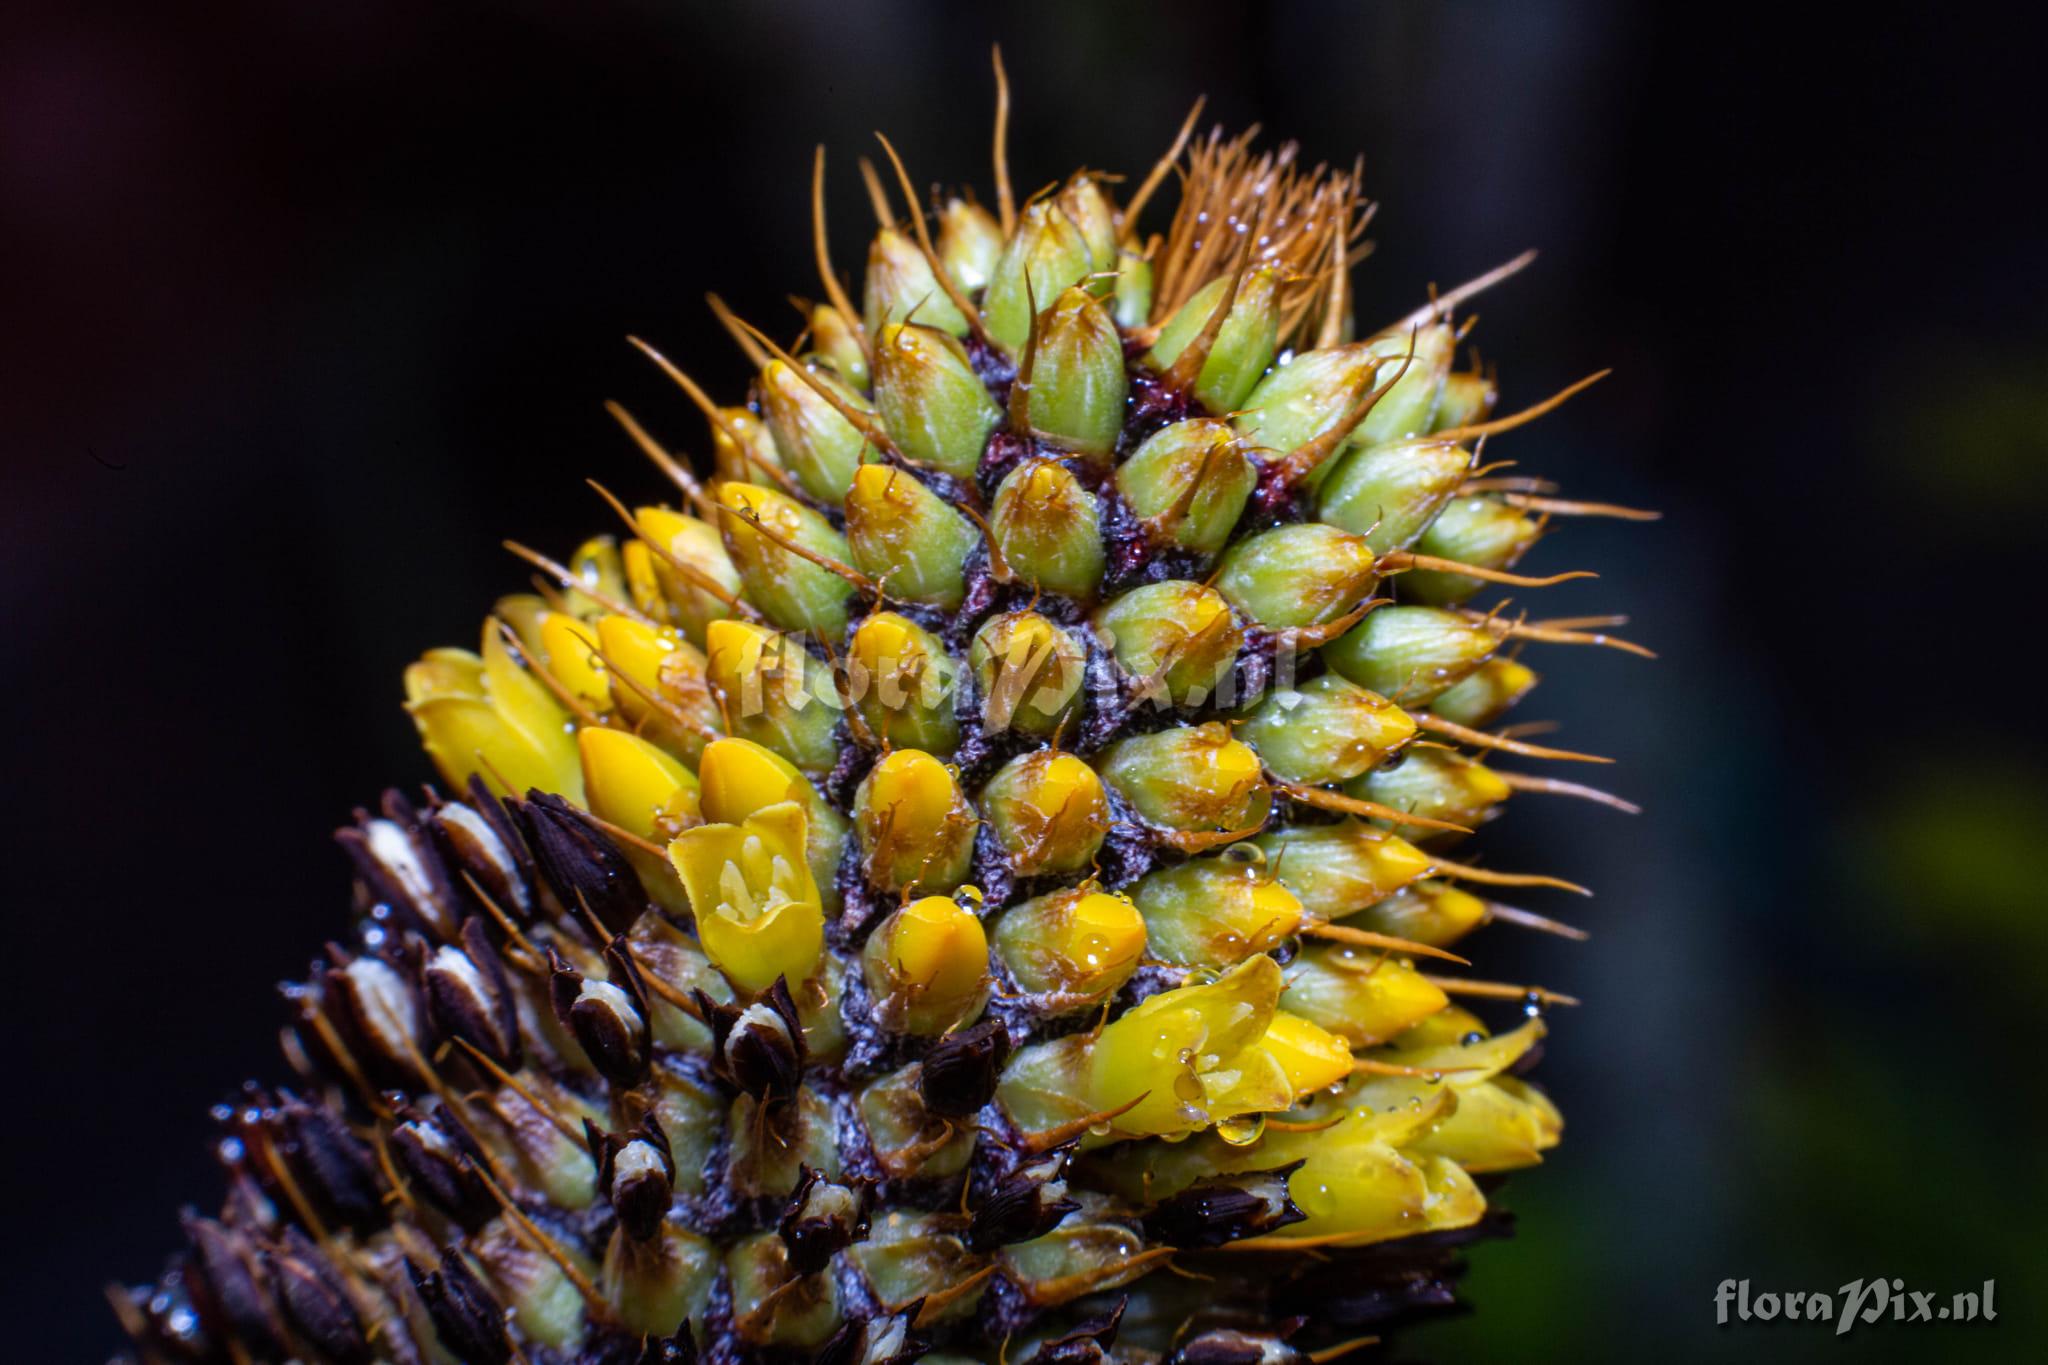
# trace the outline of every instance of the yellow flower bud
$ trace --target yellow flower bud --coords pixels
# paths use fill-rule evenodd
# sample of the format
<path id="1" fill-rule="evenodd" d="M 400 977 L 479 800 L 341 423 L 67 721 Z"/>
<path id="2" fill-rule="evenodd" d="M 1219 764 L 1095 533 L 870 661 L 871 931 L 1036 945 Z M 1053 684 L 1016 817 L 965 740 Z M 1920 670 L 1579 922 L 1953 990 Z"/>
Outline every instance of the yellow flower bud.
<path id="1" fill-rule="evenodd" d="M 1354 1046 L 1368 1046 L 1391 1038 L 1447 1005 L 1445 993 L 1409 964 L 1378 950 L 1339 943 L 1307 947 L 1286 968 L 1286 1009 L 1346 1039 Z"/>
<path id="2" fill-rule="evenodd" d="M 595 628 L 601 660 L 608 672 L 608 684 L 614 707 L 634 731 L 691 763 L 700 755 L 708 738 L 716 733 L 722 720 L 709 688 L 704 654 L 671 628 L 651 626 L 627 616 L 613 614 L 598 617 Z"/>
<path id="3" fill-rule="evenodd" d="M 657 506 L 644 506 L 634 510 L 635 526 L 649 551 L 645 571 L 651 574 L 670 610 L 656 613 L 657 619 L 671 619 L 695 641 L 702 642 L 708 622 L 732 614 L 730 602 L 741 590 L 741 579 L 725 547 L 718 528 L 698 518 Z"/>
<path id="4" fill-rule="evenodd" d="M 548 612 L 540 618 L 538 634 L 547 671 L 565 691 L 592 710 L 601 714 L 613 708 L 605 667 L 598 655 L 598 636 L 592 626 L 564 613 Z"/>
<path id="5" fill-rule="evenodd" d="M 1027 992 L 1057 994 L 1061 1012 L 1098 1002 L 1123 985 L 1135 970 L 1145 949 L 1145 920 L 1128 898 L 1083 887 L 1030 899 L 1006 911 L 997 925 L 995 939 L 998 954 L 1019 985 Z"/>
<path id="6" fill-rule="evenodd" d="M 970 865 L 978 820 L 949 768 L 929 754 L 916 749 L 898 749 L 879 759 L 857 792 L 854 800 L 855 823 L 862 849 L 864 870 L 870 883 L 885 892 L 909 889 L 949 890 L 965 879 Z"/>
<path id="7" fill-rule="evenodd" d="M 936 1035 L 978 1014 L 987 996 L 989 957 L 988 941 L 978 917 L 948 896 L 927 896 L 908 904 L 884 920 L 870 936 L 864 954 L 864 970 L 869 989 L 887 1026 L 926 1036 Z"/>
<path id="8" fill-rule="evenodd" d="M 794 987 L 812 975 L 823 950 L 823 910 L 805 855 L 807 822 L 802 807 L 792 800 L 755 811 L 740 824 L 706 824 L 684 831 L 670 844 L 669 855 L 688 893 L 700 942 L 714 964 L 741 990 L 763 992 L 781 976 Z"/>
<path id="9" fill-rule="evenodd" d="M 1013 759 L 993 776 L 983 790 L 982 810 L 1014 870 L 1020 876 L 1079 871 L 1089 867 L 1109 828 L 1109 806 L 1102 782 L 1092 767 L 1072 755 L 1042 750 Z"/>
<path id="10" fill-rule="evenodd" d="M 1128 800 L 1145 820 L 1170 831 L 1199 834 L 1249 832 L 1261 826 L 1271 808 L 1271 793 L 1258 754 L 1233 736 L 1225 724 L 1210 722 L 1123 739 L 1106 750 L 1102 763 L 1102 778 Z"/>
<path id="11" fill-rule="evenodd" d="M 1072 636 L 1036 612 L 1018 611 L 991 617 L 976 633 L 970 651 L 970 663 L 977 675 L 984 727 L 992 731 L 1011 729 L 1039 737 L 1051 736 L 1072 717 L 1079 706 L 1086 668 L 1086 654 Z"/>
<path id="12" fill-rule="evenodd" d="M 855 632 L 847 648 L 847 685 L 849 697 L 879 741 L 949 755 L 958 743 L 959 731 L 953 708 L 954 664 L 939 639 L 900 614 L 884 611 L 870 614 Z"/>
<path id="13" fill-rule="evenodd" d="M 790 800 L 803 808 L 807 822 L 807 861 L 826 908 L 837 908 L 836 892 L 832 889 L 846 831 L 846 821 L 827 805 L 812 784 L 788 760 L 761 745 L 739 738 L 718 739 L 705 748 L 699 767 L 704 820 L 738 825 L 754 812 Z"/>
<path id="14" fill-rule="evenodd" d="M 678 834 L 700 821 L 698 779 L 673 757 L 642 738 L 625 731 L 585 725 L 577 735 L 589 809 L 600 818 L 644 839 L 666 844 Z"/>
<path id="15" fill-rule="evenodd" d="M 796 640 L 747 622 L 726 620 L 713 622 L 706 634 L 706 676 L 719 701 L 721 713 L 731 732 L 767 747 L 807 772 L 828 772 L 838 755 L 833 730 L 838 718 L 838 697 L 824 665 L 812 659 Z"/>
<path id="16" fill-rule="evenodd" d="M 1431 859 L 1407 841 L 1353 819 L 1334 824 L 1277 829 L 1254 840 L 1276 877 L 1299 899 L 1310 914 L 1326 919 L 1339 919 L 1371 907 L 1431 871 Z"/>

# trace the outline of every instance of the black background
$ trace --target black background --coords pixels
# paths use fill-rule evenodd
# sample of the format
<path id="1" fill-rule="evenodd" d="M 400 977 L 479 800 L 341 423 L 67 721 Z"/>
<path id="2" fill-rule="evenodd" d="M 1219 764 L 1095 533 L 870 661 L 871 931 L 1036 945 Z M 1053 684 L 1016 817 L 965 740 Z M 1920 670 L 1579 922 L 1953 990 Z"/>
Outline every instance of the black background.
<path id="1" fill-rule="evenodd" d="M 1544 597 L 1557 611 L 1626 610 L 1661 661 L 1551 649 L 1532 711 L 1622 763 L 1602 779 L 1651 807 L 1640 819 L 1530 796 L 1488 838 L 1489 860 L 1590 881 L 1596 901 L 1529 900 L 1595 931 L 1581 947 L 1491 930 L 1482 961 L 1586 997 L 1558 1020 L 1543 1075 L 1569 1115 L 1566 1146 L 1507 1188 L 1522 1234 L 1478 1253 L 1473 1316 L 1410 1337 L 1409 1357 L 1700 1358 L 2039 1359 L 2043 1276 L 2038 987 L 2047 966 L 2048 799 L 2034 742 L 2042 606 L 2033 576 L 2048 458 L 2048 275 L 2039 202 L 2039 45 L 2016 25 L 1968 8 L 1641 6 L 1622 3 L 1024 4 L 478 5 L 267 3 L 15 16 L 0 64 L 4 204 L 26 244 L 5 251 L 6 492 L 0 499 L 7 941 L 4 1327 L 15 1359 L 102 1359 L 115 1343 L 100 1284 L 149 1276 L 173 1243 L 177 1205 L 216 1197 L 205 1109 L 246 1074 L 274 1074 L 275 987 L 344 924 L 346 872 L 326 833 L 384 785 L 428 776 L 396 699 L 402 664 L 433 643 L 470 643 L 485 604 L 524 580 L 501 535 L 561 551 L 607 520 L 582 478 L 648 497 L 660 488 L 599 408 L 618 397 L 675 444 L 702 451 L 699 420 L 620 340 L 644 333 L 726 396 L 742 391 L 745 365 L 699 302 L 707 288 L 787 335 L 786 292 L 816 290 L 806 248 L 809 149 L 829 144 L 837 260 L 857 266 L 869 220 L 852 163 L 888 130 L 921 180 L 987 184 L 988 42 L 1002 40 L 1018 90 L 1014 159 L 1026 190 L 1082 164 L 1142 174 L 1195 97 L 1326 159 L 1365 153 L 1379 249 L 1357 276 L 1361 322 L 1371 325 L 1533 244 L 1539 265 L 1477 306 L 1513 406 L 1608 364 L 1615 377 L 1497 450 L 1582 495 L 1664 507 L 1659 525 L 1572 524 L 1540 562 L 1604 573 Z M 1947 1293 L 1998 1280 L 1996 1324 L 1866 1327 L 1846 1345 L 1807 1325 L 1713 1326 L 1715 1284 L 1827 1291 L 1863 1275 Z"/>

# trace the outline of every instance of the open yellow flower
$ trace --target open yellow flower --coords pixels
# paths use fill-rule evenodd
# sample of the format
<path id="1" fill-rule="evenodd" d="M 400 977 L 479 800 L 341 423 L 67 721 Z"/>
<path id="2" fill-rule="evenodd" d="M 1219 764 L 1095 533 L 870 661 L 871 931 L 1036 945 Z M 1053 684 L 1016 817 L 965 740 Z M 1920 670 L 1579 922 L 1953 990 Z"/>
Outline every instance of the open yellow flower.
<path id="1" fill-rule="evenodd" d="M 819 893 L 805 857 L 807 820 L 801 804 L 788 800 L 752 812 L 741 824 L 713 823 L 683 831 L 669 846 L 669 858 L 682 880 L 694 914 L 699 940 L 710 959 L 739 989 L 754 992 L 765 990 L 782 976 L 794 987 L 812 975 L 823 951 L 823 913 Z"/>

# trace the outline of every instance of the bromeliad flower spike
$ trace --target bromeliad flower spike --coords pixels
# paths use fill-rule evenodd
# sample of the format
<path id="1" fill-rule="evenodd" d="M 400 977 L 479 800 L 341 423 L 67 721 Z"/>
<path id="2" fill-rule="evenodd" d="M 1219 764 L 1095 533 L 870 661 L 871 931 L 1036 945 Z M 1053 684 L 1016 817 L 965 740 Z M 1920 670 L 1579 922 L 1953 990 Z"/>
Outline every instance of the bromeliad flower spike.
<path id="1" fill-rule="evenodd" d="M 858 307 L 827 256 L 822 149 L 813 176 L 820 289 L 787 345 L 717 307 L 759 374 L 744 402 L 724 406 L 644 342 L 705 421 L 711 457 L 700 467 L 613 409 L 673 487 L 636 508 L 599 492 L 625 526 L 556 558 L 514 546 L 541 576 L 490 612 L 477 649 L 435 648 L 405 672 L 405 704 L 445 785 L 362 812 L 340 837 L 358 872 L 357 932 L 290 991 L 289 1086 L 249 1089 L 220 1111 L 229 1194 L 155 1286 L 112 1294 L 141 1361 L 907 1362 L 1324 1361 L 1450 1295 L 1462 1244 L 1504 1226 L 1489 1191 L 1558 1142 L 1561 1116 L 1529 1076 L 1556 992 L 1468 975 L 1467 937 L 1494 923 L 1581 938 L 1579 930 L 1491 897 L 1570 882 L 1481 867 L 1454 845 L 1524 792 L 1620 800 L 1520 765 L 1590 759 L 1488 728 L 1538 682 L 1523 654 L 1578 643 L 1635 651 L 1600 620 L 1545 620 L 1493 598 L 1579 575 L 1523 576 L 1515 566 L 1560 518 L 1628 510 L 1566 500 L 1480 451 L 1557 400 L 1497 417 L 1492 373 L 1458 366 L 1462 304 L 1521 260 L 1370 331 L 1354 326 L 1347 283 L 1371 209 L 1356 175 L 1187 124 L 1120 206 L 1104 177 L 1084 172 L 1017 204 L 1008 170 L 1000 73 L 993 198 L 924 197 L 886 140 L 865 176 L 877 219 Z"/>

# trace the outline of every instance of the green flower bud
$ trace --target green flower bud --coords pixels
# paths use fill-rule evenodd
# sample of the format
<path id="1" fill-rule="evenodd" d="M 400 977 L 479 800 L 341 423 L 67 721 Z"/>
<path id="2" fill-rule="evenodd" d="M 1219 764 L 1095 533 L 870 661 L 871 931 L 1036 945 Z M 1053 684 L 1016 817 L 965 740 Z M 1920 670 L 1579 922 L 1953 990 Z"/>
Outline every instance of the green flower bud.
<path id="1" fill-rule="evenodd" d="M 1066 469 L 1054 461 L 1033 459 L 1022 462 L 1006 476 L 996 492 L 990 519 L 994 539 L 1013 576 L 1042 590 L 1083 600 L 1092 599 L 1105 568 L 1096 501 Z"/>
<path id="2" fill-rule="evenodd" d="M 978 681 L 984 728 L 993 733 L 1011 729 L 1042 738 L 1053 736 L 1079 712 L 1086 671 L 1086 653 L 1069 633 L 1036 613 L 1021 610 L 992 617 L 975 634 L 968 658 Z"/>
<path id="3" fill-rule="evenodd" d="M 726 1256 L 726 1272 L 729 1277 L 734 1328 L 742 1339 L 754 1347 L 773 1347 L 812 1352 L 825 1343 L 840 1326 L 842 1317 L 838 1285 L 834 1275 L 820 1271 L 790 1285 L 786 1243 L 773 1231 L 755 1234 L 734 1244 Z"/>
<path id="4" fill-rule="evenodd" d="M 877 612 L 869 615 L 855 632 L 847 648 L 846 667 L 848 696 L 878 741 L 891 747 L 904 746 L 940 755 L 949 755 L 958 744 L 959 731 L 954 712 L 955 663 L 938 638 L 907 618 L 892 612 Z"/>
<path id="5" fill-rule="evenodd" d="M 839 718 L 840 703 L 827 666 L 813 659 L 796 640 L 745 622 L 722 619 L 708 628 L 705 661 L 706 678 L 731 734 L 760 745 L 813 775 L 828 772 L 837 760 L 838 746 L 832 733 Z"/>
<path id="6" fill-rule="evenodd" d="M 978 1131 L 971 1125 L 946 1126 L 927 1109 L 920 1091 L 921 1069 L 915 1062 L 873 1082 L 860 1092 L 859 1108 L 869 1141 L 885 1173 L 896 1179 L 944 1179 L 959 1174 L 971 1159 Z M 947 1138 L 935 1151 L 931 1144 L 942 1138 Z"/>
<path id="7" fill-rule="evenodd" d="M 1123 672 L 1137 683 L 1139 696 L 1178 706 L 1197 706 L 1234 682 L 1234 662 L 1244 636 L 1227 603 L 1216 591 L 1188 581 L 1170 580 L 1133 589 L 1097 610 L 1090 622 L 1113 654 Z"/>
<path id="8" fill-rule="evenodd" d="M 1014 353 L 1020 351 L 1032 328 L 1034 309 L 1088 276 L 1093 267 L 1088 243 L 1075 223 L 1051 200 L 1041 200 L 1026 207 L 993 272 L 981 305 L 985 324 L 992 338 Z"/>
<path id="9" fill-rule="evenodd" d="M 948 1294 L 982 1268 L 982 1258 L 971 1254 L 959 1235 L 962 1220 L 948 1214 L 923 1214 L 897 1209 L 876 1217 L 868 1239 L 847 1250 L 872 1297 L 881 1304 L 910 1304 L 923 1299 L 933 1310 L 931 1321 L 938 1323 L 971 1317 L 985 1291 L 978 1287 L 969 1292 Z"/>
<path id="10" fill-rule="evenodd" d="M 1127 380 L 1121 340 L 1106 308 L 1085 289 L 1077 287 L 1066 290 L 1038 317 L 1029 384 L 1024 398 L 1031 431 L 1060 447 L 1101 459 L 1111 454 L 1124 423 Z"/>
<path id="11" fill-rule="evenodd" d="M 1416 725 L 1401 708 L 1383 697 L 1335 675 L 1326 674 L 1302 684 L 1298 689 L 1276 691 L 1260 704 L 1240 728 L 1240 735 L 1255 747 L 1267 768 L 1285 780 L 1316 785 L 1344 781 L 1366 774 L 1414 740 Z"/>
<path id="12" fill-rule="evenodd" d="M 743 407 L 717 408 L 717 416 L 711 423 L 714 468 L 719 479 L 747 483 L 772 484 L 775 480 L 769 470 L 789 472 L 767 424 L 750 409 Z"/>
<path id="13" fill-rule="evenodd" d="M 1050 993 L 1063 997 L 1055 1008 L 1062 1013 L 1099 1003 L 1130 979 L 1145 951 L 1146 922 L 1129 899 L 1083 885 L 1027 900 L 1004 911 L 993 934 L 996 953 L 1019 986 L 1028 993 Z"/>
<path id="14" fill-rule="evenodd" d="M 897 749 L 880 758 L 856 792 L 853 818 L 868 882 L 889 893 L 909 890 L 948 891 L 964 882 L 969 871 L 978 821 L 950 769 L 932 755 L 916 749 Z"/>
<path id="15" fill-rule="evenodd" d="M 719 486 L 718 499 L 723 509 L 721 530 L 727 552 L 751 600 L 774 625 L 789 630 L 820 630 L 836 636 L 847 624 L 849 583 L 837 573 L 798 552 L 798 548 L 844 565 L 849 553 L 843 536 L 817 512 L 776 491 L 756 485 L 728 482 Z"/>
<path id="16" fill-rule="evenodd" d="M 1338 919 L 1358 913 L 1425 875 L 1433 867 L 1430 858 L 1405 840 L 1352 818 L 1334 824 L 1300 826 L 1276 830 L 1257 837 L 1253 842 L 1266 856 L 1266 866 L 1302 903 L 1307 912 L 1321 919 Z"/>
<path id="17" fill-rule="evenodd" d="M 1475 371 L 1453 373 L 1447 377 L 1430 428 L 1432 432 L 1450 430 L 1484 421 L 1498 401 L 1498 389 L 1491 376 Z"/>
<path id="18" fill-rule="evenodd" d="M 1423 535 L 1415 548 L 1422 553 L 1482 568 L 1502 570 L 1511 569 L 1538 539 L 1542 529 L 1538 518 L 1495 497 L 1480 495 L 1452 499 Z M 1473 576 L 1442 571 L 1417 569 L 1402 574 L 1399 585 L 1402 598 L 1433 605 L 1456 606 L 1468 601 L 1486 585 Z"/>
<path id="19" fill-rule="evenodd" d="M 700 1331 L 722 1262 L 717 1249 L 711 1242 L 666 1220 L 659 1230 L 655 1246 L 638 1245 L 616 1232 L 609 1243 L 598 1284 L 610 1302 L 619 1305 L 619 1325 L 631 1334 L 661 1336 L 671 1333 L 687 1318 Z"/>
<path id="20" fill-rule="evenodd" d="M 1280 1007 L 1342 1037 L 1356 1049 L 1385 1041 L 1447 1006 L 1449 998 L 1406 961 L 1388 956 L 1384 950 L 1341 944 L 1311 946 L 1299 954 L 1284 968 L 1287 986 L 1280 999 Z"/>
<path id="21" fill-rule="evenodd" d="M 911 320 L 957 337 L 968 333 L 969 323 L 945 292 L 916 240 L 894 228 L 887 226 L 878 232 L 870 248 L 864 292 L 864 323 L 870 336 L 878 335 L 888 327 Z"/>
<path id="22" fill-rule="evenodd" d="M 1086 175 L 1076 175 L 1057 195 L 1058 206 L 1080 231 L 1095 272 L 1109 272 L 1116 268 L 1118 254 L 1116 210 L 1096 179 Z M 1107 288 L 1100 288 L 1097 293 L 1107 293 Z"/>
<path id="23" fill-rule="evenodd" d="M 887 591 L 894 597 L 949 609 L 958 607 L 965 593 L 964 564 L 981 539 L 977 529 L 910 472 L 893 465 L 870 463 L 859 468 L 845 500 L 845 533 L 853 565 L 873 578 L 887 578 Z"/>
<path id="24" fill-rule="evenodd" d="M 1470 473 L 1473 458 L 1463 446 L 1441 441 L 1402 442 L 1355 450 L 1341 457 L 1319 490 L 1318 515 L 1326 522 L 1365 537 L 1377 555 L 1409 548 L 1444 508 Z"/>
<path id="25" fill-rule="evenodd" d="M 836 1180 L 842 1169 L 831 1106 L 807 1084 L 799 1086 L 793 1098 L 775 1098 L 764 1105 L 750 1092 L 737 1095 L 728 1121 L 729 1151 L 728 1177 L 733 1191 L 745 1197 L 787 1198 L 800 1180 L 801 1166 L 807 1165 Z"/>
<path id="26" fill-rule="evenodd" d="M 535 1253 L 507 1218 L 496 1218 L 471 1239 L 470 1252 L 480 1264 L 520 1332 L 533 1342 L 574 1350 L 585 1333 L 585 1305 L 575 1286 L 554 1262 Z"/>
<path id="27" fill-rule="evenodd" d="M 1000 226 L 994 215 L 980 205 L 958 197 L 948 200 L 940 212 L 935 250 L 943 267 L 963 294 L 972 295 L 987 287 L 1003 248 L 1003 238 Z"/>
<path id="28" fill-rule="evenodd" d="M 1369 596 L 1376 582 L 1375 557 L 1366 540 L 1315 521 L 1277 527 L 1242 540 L 1223 554 L 1216 580 L 1218 590 L 1248 617 L 1271 631 L 1326 625 L 1341 618 Z"/>
<path id="29" fill-rule="evenodd" d="M 1157 535 L 1182 548 L 1206 555 L 1221 550 L 1235 527 L 1258 478 L 1246 446 L 1228 423 L 1214 419 L 1194 419 L 1168 425 L 1145 440 L 1118 468 L 1115 481 L 1126 503 Z"/>
<path id="30" fill-rule="evenodd" d="M 981 794 L 981 812 L 1018 876 L 1080 872 L 1090 866 L 1110 827 L 1109 806 L 1101 779 L 1087 763 L 1069 754 L 1043 750 L 1012 759 L 989 780 Z"/>
<path id="31" fill-rule="evenodd" d="M 1117 261 L 1118 276 L 1115 285 L 1113 312 L 1117 323 L 1122 329 L 1135 330 L 1148 324 L 1154 290 L 1154 274 L 1151 263 L 1140 253 L 1126 247 L 1119 250 Z"/>
<path id="32" fill-rule="evenodd" d="M 1336 641 L 1324 647 L 1323 656 L 1329 667 L 1351 680 L 1409 706 L 1421 706 L 1472 673 L 1498 650 L 1502 636 L 1479 623 L 1452 611 L 1420 606 L 1398 606 L 1376 609 Z"/>
<path id="33" fill-rule="evenodd" d="M 962 479 L 973 477 L 989 434 L 1003 416 L 974 371 L 963 346 L 945 333 L 921 325 L 887 327 L 880 335 L 875 352 L 875 397 L 891 439 L 909 457 Z"/>
<path id="34" fill-rule="evenodd" d="M 1436 947 L 1448 947 L 1486 922 L 1491 915 L 1486 901 L 1447 882 L 1436 880 L 1417 881 L 1345 921 L 1345 925 Z"/>
<path id="35" fill-rule="evenodd" d="M 869 368 L 860 341 L 849 320 L 833 306 L 820 304 L 813 307 L 810 316 L 811 342 L 818 360 L 831 368 L 845 385 L 856 391 L 865 391 L 869 385 Z"/>
<path id="36" fill-rule="evenodd" d="M 1196 378 L 1193 395 L 1209 413 L 1232 413 L 1249 397 L 1277 355 L 1279 330 L 1279 270 L 1273 267 L 1261 268 L 1242 281 Z M 1161 372 L 1173 366 L 1185 348 L 1199 336 L 1229 291 L 1232 281 L 1225 276 L 1212 280 L 1187 301 L 1162 330 L 1147 360 Z"/>
<path id="37" fill-rule="evenodd" d="M 1231 833 L 1252 830 L 1263 824 L 1271 809 L 1271 791 L 1256 752 L 1232 736 L 1228 727 L 1216 721 L 1121 739 L 1103 752 L 1101 777 L 1131 804 L 1146 821 L 1165 830 L 1187 834 Z"/>
<path id="38" fill-rule="evenodd" d="M 1232 845 L 1218 855 L 1199 858 L 1146 876 L 1133 889 L 1133 898 L 1146 923 L 1149 956 L 1180 967 L 1229 968 L 1253 954 L 1273 950 L 1297 930 L 1303 916 L 1300 901 L 1271 875 L 1253 844 Z"/>
<path id="39" fill-rule="evenodd" d="M 1246 440 L 1276 460 L 1336 426 L 1372 386 L 1376 372 L 1384 383 L 1381 360 L 1366 344 L 1356 343 L 1294 355 L 1263 378 L 1241 405 L 1232 423 Z M 1333 461 L 1324 461 L 1308 478 L 1311 485 L 1323 478 Z"/>
<path id="40" fill-rule="evenodd" d="M 1346 785 L 1350 794 L 1403 812 L 1474 829 L 1494 814 L 1496 807 L 1512 793 L 1506 781 L 1483 764 L 1446 749 L 1419 748 L 1410 751 L 1396 761 L 1366 773 Z"/>
<path id="41" fill-rule="evenodd" d="M 1422 436 L 1430 430 L 1435 409 L 1456 352 L 1455 330 L 1449 323 L 1438 323 L 1420 328 L 1413 336 L 1413 356 L 1391 389 L 1379 401 L 1352 437 L 1352 445 L 1365 446 Z M 1367 342 L 1368 349 L 1397 366 L 1409 357 L 1411 337 L 1405 333 L 1383 335 Z M 1382 382 L 1394 372 L 1383 371 Z"/>
<path id="42" fill-rule="evenodd" d="M 765 417 L 783 462 L 808 494 L 822 502 L 836 503 L 843 498 L 860 463 L 875 456 L 862 432 L 809 382 L 781 360 L 773 360 L 762 370 L 760 392 Z M 814 383 L 832 388 L 840 398 L 856 409 L 868 410 L 868 401 L 820 367 L 808 372 Z"/>
<path id="43" fill-rule="evenodd" d="M 1538 678 L 1534 671 L 1518 660 L 1496 656 L 1434 699 L 1430 708 L 1433 713 L 1453 722 L 1471 727 L 1483 727 L 1493 722 L 1525 696 L 1537 684 Z"/>

